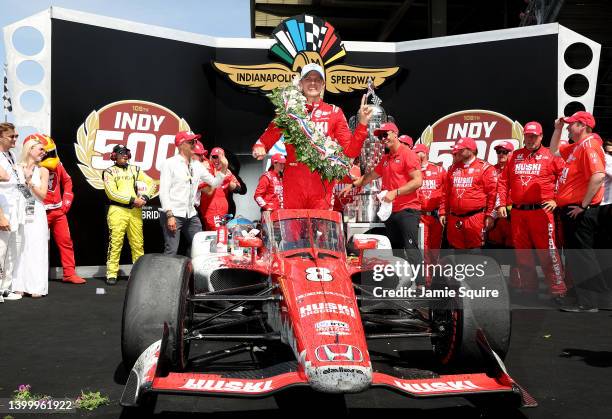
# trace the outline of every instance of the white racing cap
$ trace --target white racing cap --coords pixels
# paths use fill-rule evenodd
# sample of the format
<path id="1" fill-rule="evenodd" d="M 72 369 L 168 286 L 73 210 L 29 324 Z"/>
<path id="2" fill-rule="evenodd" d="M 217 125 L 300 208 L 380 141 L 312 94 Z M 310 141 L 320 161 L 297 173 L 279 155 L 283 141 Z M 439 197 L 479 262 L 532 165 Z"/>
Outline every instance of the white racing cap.
<path id="1" fill-rule="evenodd" d="M 302 68 L 301 73 L 301 79 L 303 79 L 306 75 L 312 71 L 316 71 L 325 81 L 325 74 L 323 69 L 319 64 L 315 63 L 309 63 Z"/>

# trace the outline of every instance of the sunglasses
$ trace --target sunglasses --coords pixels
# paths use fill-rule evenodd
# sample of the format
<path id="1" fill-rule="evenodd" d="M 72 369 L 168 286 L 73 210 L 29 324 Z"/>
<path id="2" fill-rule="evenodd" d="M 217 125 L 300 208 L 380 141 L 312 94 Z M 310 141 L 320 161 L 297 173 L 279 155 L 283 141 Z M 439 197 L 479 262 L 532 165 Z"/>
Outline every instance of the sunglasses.
<path id="1" fill-rule="evenodd" d="M 215 155 L 211 156 L 211 159 L 217 159 L 220 157 L 218 155 Z"/>
<path id="2" fill-rule="evenodd" d="M 500 149 L 495 151 L 497 152 L 495 153 L 505 155 L 509 154 L 509 151 Z"/>
<path id="3" fill-rule="evenodd" d="M 16 139 L 20 136 L 17 134 L 13 134 L 15 135 L 8 135 L 4 136 L 7 138 Z"/>
<path id="4" fill-rule="evenodd" d="M 52 150 L 48 152 L 45 152 L 45 155 L 44 159 L 54 158 L 57 157 L 57 152 L 56 150 Z"/>
<path id="5" fill-rule="evenodd" d="M 388 138 L 388 133 L 385 133 L 380 135 L 377 137 L 381 140 L 384 140 Z"/>

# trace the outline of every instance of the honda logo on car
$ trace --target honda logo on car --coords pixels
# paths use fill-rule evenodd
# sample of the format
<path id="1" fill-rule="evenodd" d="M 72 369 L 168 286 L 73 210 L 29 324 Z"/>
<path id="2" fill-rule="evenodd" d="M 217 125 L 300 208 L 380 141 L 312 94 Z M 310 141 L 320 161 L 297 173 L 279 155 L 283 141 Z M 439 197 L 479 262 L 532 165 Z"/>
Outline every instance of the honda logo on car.
<path id="1" fill-rule="evenodd" d="M 273 380 L 244 380 L 240 381 L 234 380 L 230 381 L 209 379 L 190 379 L 180 388 L 184 389 L 223 392 L 262 393 L 273 389 Z"/>
<path id="2" fill-rule="evenodd" d="M 478 386 L 469 380 L 459 381 L 436 382 L 406 383 L 408 382 L 394 381 L 395 386 L 408 392 L 415 393 L 429 393 L 461 391 L 467 391 L 481 389 L 483 388 Z"/>
<path id="3" fill-rule="evenodd" d="M 315 355 L 318 360 L 322 362 L 343 362 L 347 361 L 356 362 L 363 362 L 363 355 L 360 349 L 351 345 L 343 344 L 327 344 L 319 346 L 315 349 Z"/>
<path id="4" fill-rule="evenodd" d="M 350 335 L 350 328 L 348 324 L 344 322 L 333 320 L 325 320 L 315 324 L 315 329 L 318 334 L 321 335 L 333 336 L 338 335 Z"/>
<path id="5" fill-rule="evenodd" d="M 355 310 L 351 307 L 342 304 L 328 303 L 318 303 L 314 304 L 309 304 L 300 308 L 300 317 L 303 318 L 314 314 L 331 313 L 336 313 L 356 318 L 355 314 Z"/>
<path id="6" fill-rule="evenodd" d="M 308 281 L 319 282 L 329 282 L 333 280 L 332 276 L 329 269 L 325 268 L 317 267 L 310 267 L 305 270 L 306 274 L 306 278 Z M 327 131 L 322 131 L 325 132 Z"/>

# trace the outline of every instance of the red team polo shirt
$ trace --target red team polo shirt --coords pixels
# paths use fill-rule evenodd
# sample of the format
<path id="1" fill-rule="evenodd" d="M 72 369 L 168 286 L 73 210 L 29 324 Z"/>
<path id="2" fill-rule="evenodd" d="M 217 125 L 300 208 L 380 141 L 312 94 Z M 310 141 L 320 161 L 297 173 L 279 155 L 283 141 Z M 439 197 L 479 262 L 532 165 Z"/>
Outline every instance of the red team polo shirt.
<path id="1" fill-rule="evenodd" d="M 413 151 L 405 145 L 401 144 L 395 153 L 385 154 L 374 170 L 379 175 L 382 177 L 382 190 L 392 191 L 401 187 L 412 179 L 410 173 L 421 168 L 419 159 Z M 398 212 L 408 208 L 420 210 L 420 201 L 416 190 L 412 193 L 398 196 L 392 203 L 393 207 L 391 212 Z"/>
<path id="2" fill-rule="evenodd" d="M 561 156 L 566 161 L 566 165 L 559 180 L 559 189 L 557 197 L 557 205 L 561 207 L 573 204 L 580 205 L 585 194 L 588 188 L 588 184 L 591 176 L 596 173 L 605 173 L 604 155 L 603 151 L 601 138 L 596 134 L 591 134 L 580 142 L 561 146 L 559 152 Z M 592 199 L 589 205 L 595 205 L 600 203 L 603 198 L 603 188 L 602 186 Z"/>

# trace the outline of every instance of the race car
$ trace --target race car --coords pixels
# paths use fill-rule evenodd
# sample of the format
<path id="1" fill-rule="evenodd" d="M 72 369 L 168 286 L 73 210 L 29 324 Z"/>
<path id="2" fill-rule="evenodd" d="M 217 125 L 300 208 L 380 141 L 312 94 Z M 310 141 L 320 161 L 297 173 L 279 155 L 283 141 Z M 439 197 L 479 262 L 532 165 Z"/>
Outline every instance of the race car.
<path id="1" fill-rule="evenodd" d="M 315 407 L 319 399 L 328 406 L 345 408 L 344 395 L 382 387 L 412 398 L 463 396 L 472 401 L 523 407 L 537 406 L 536 401 L 510 377 L 502 361 L 509 348 L 511 323 L 508 293 L 500 266 L 492 259 L 478 254 L 448 255 L 438 262 L 440 266 L 479 265 L 482 272 L 459 280 L 447 271 L 437 274 L 428 290 L 415 284 L 416 272 L 396 272 L 380 279 L 381 266 L 397 266 L 406 260 L 394 255 L 386 236 L 356 234 L 351 243 L 358 255 L 347 256 L 341 213 L 321 210 L 280 210 L 264 213 L 256 237 L 247 227 L 234 231 L 231 250 L 217 246 L 215 231 L 196 234 L 190 258 L 152 254 L 143 255 L 132 268 L 125 299 L 122 326 L 122 353 L 124 365 L 131 369 L 120 403 L 127 408 L 152 408 L 159 393 L 203 396 L 274 397 L 279 407 L 295 408 L 295 400 Z M 429 341 L 430 360 L 412 356 L 411 343 Z M 380 350 L 380 342 L 389 343 L 392 352 Z M 490 298 L 475 298 L 475 293 L 489 292 Z"/>

